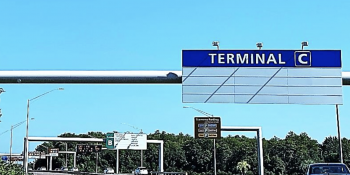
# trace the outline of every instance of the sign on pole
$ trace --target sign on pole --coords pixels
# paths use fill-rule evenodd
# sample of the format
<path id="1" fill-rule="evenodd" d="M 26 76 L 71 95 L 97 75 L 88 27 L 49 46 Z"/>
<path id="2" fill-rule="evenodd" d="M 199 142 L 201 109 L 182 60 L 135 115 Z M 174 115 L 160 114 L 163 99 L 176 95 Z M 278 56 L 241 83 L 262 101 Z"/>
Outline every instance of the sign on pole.
<path id="1" fill-rule="evenodd" d="M 122 149 L 141 150 L 146 150 L 147 148 L 147 136 L 146 134 L 138 133 L 114 133 L 114 149 Z"/>
<path id="2" fill-rule="evenodd" d="M 49 148 L 49 155 L 52 156 L 58 156 L 59 150 L 58 148 Z"/>
<path id="3" fill-rule="evenodd" d="M 78 146 L 77 144 L 76 151 L 78 153 L 98 153 L 102 151 L 102 145 L 91 145 L 79 144 Z"/>
<path id="4" fill-rule="evenodd" d="M 10 159 L 11 162 L 16 161 L 23 161 L 24 157 L 25 156 L 11 156 L 11 161 Z"/>
<path id="5" fill-rule="evenodd" d="M 244 103 L 267 104 L 343 104 L 342 96 L 341 50 L 182 50 L 182 86 L 183 92 L 182 99 L 184 103 Z"/>
<path id="6" fill-rule="evenodd" d="M 194 128 L 195 138 L 218 139 L 221 138 L 221 121 L 220 117 L 195 117 L 194 120 Z"/>
<path id="7" fill-rule="evenodd" d="M 32 152 L 28 152 L 28 158 L 31 159 L 45 159 L 46 158 L 45 154 L 47 153 L 44 152 L 34 151 Z"/>
<path id="8" fill-rule="evenodd" d="M 2 156 L 1 159 L 3 161 L 7 161 L 8 159 L 8 157 L 6 156 Z"/>

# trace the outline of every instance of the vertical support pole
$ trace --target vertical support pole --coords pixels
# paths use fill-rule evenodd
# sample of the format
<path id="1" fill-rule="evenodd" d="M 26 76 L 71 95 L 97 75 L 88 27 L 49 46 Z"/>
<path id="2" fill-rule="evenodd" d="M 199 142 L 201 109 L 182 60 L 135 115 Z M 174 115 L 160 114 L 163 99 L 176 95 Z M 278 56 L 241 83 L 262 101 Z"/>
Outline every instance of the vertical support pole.
<path id="1" fill-rule="evenodd" d="M 65 155 L 65 166 L 68 167 L 67 162 L 67 152 Z M 67 150 L 67 142 L 65 143 L 66 145 L 66 152 Z M 74 166 L 75 168 L 75 165 Z"/>
<path id="2" fill-rule="evenodd" d="M 116 154 L 116 173 L 119 174 L 119 149 L 117 149 Z"/>
<path id="3" fill-rule="evenodd" d="M 10 165 L 12 162 L 11 163 L 12 154 L 12 145 L 13 131 L 13 126 L 11 126 L 11 132 L 10 145 Z"/>
<path id="4" fill-rule="evenodd" d="M 76 152 L 74 152 L 74 167 L 76 167 Z"/>
<path id="5" fill-rule="evenodd" d="M 258 154 L 258 165 L 259 175 L 264 175 L 263 159 L 263 146 L 262 137 L 261 128 L 259 128 L 257 132 L 257 138 Z"/>
<path id="6" fill-rule="evenodd" d="M 95 173 L 97 173 L 98 167 L 98 155 L 99 155 L 97 151 L 96 154 L 96 160 L 95 169 Z"/>
<path id="7" fill-rule="evenodd" d="M 24 157 L 23 160 L 23 169 L 25 173 L 25 157 L 26 143 L 26 136 L 24 139 L 24 149 L 22 153 Z"/>
<path id="8" fill-rule="evenodd" d="M 214 158 L 214 175 L 217 175 L 216 170 L 216 139 L 213 139 L 214 146 L 213 144 L 214 148 L 214 156 L 213 154 Z"/>
<path id="9" fill-rule="evenodd" d="M 159 149 L 159 160 L 160 158 L 159 163 L 159 171 L 162 172 L 164 171 L 163 166 L 163 143 L 165 142 L 161 141 Z"/>
<path id="10" fill-rule="evenodd" d="M 26 140 L 24 154 L 25 154 L 24 157 L 25 155 L 24 159 L 24 163 L 25 175 L 28 175 L 28 149 L 29 149 L 28 147 L 29 143 L 28 145 L 28 140 L 29 124 L 29 107 L 30 101 L 28 98 L 27 105 L 27 116 L 26 125 L 27 123 L 26 128 Z"/>
<path id="11" fill-rule="evenodd" d="M 46 156 L 47 164 L 46 168 L 49 169 L 49 160 L 48 156 Z"/>
<path id="12" fill-rule="evenodd" d="M 338 105 L 336 105 L 336 109 L 337 125 L 338 138 L 339 142 L 339 155 L 340 163 L 343 163 L 343 157 L 342 148 L 342 144 L 340 132 L 340 128 L 339 115 Z"/>
<path id="13" fill-rule="evenodd" d="M 143 150 L 141 150 L 141 167 L 143 167 Z"/>
<path id="14" fill-rule="evenodd" d="M 50 162 L 49 169 L 51 172 L 52 168 L 52 156 L 50 156 Z"/>

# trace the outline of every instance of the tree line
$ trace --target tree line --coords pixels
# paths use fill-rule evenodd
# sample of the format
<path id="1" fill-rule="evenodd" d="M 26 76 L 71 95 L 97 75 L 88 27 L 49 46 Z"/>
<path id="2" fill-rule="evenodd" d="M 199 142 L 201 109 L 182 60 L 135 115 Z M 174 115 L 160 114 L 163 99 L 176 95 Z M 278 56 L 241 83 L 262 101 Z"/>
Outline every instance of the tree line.
<path id="1" fill-rule="evenodd" d="M 320 143 L 310 137 L 305 133 L 297 134 L 291 131 L 283 138 L 274 137 L 268 140 L 263 138 L 264 171 L 266 175 L 298 175 L 305 174 L 307 167 L 310 163 L 327 162 L 339 162 L 338 145 L 338 139 L 332 136 L 326 137 L 324 141 Z M 158 130 L 147 136 L 148 140 L 164 140 L 164 171 L 169 172 L 187 172 L 191 175 L 209 175 L 213 174 L 213 139 L 196 139 L 189 135 L 180 133 L 176 135 L 171 133 L 161 132 Z M 243 136 L 234 136 L 230 135 L 216 140 L 216 149 L 217 175 L 248 174 L 258 174 L 257 142 L 256 138 L 250 138 Z M 141 164 L 141 155 L 139 150 L 119 150 L 119 171 L 122 173 L 130 173 Z M 148 149 L 143 151 L 143 165 L 152 171 L 157 171 L 159 158 L 158 153 L 158 145 L 154 144 L 148 144 Z M 96 160 L 97 153 L 85 153 L 83 154 L 77 154 L 77 166 L 80 171 L 95 172 Z M 98 156 L 98 172 L 103 172 L 104 168 L 110 167 L 116 170 L 116 151 L 110 150 L 103 150 Z M 64 133 L 58 137 L 77 137 L 86 138 L 90 137 L 101 138 L 105 138 L 105 133 L 99 132 L 91 132 L 84 134 Z M 65 150 L 67 145 L 55 141 L 51 142 L 45 142 L 35 150 L 47 152 L 47 148 L 59 148 L 59 150 Z M 350 140 L 342 138 L 344 160 L 346 164 L 350 157 Z M 53 169 L 65 166 L 65 155 L 61 153 L 58 157 L 53 157 L 52 164 Z M 46 168 L 47 163 L 45 159 L 40 159 L 30 166 L 38 167 L 45 166 Z M 87 144 L 76 142 L 67 142 L 68 151 L 76 151 L 76 144 Z M 73 167 L 73 156 L 68 154 L 68 166 Z"/>

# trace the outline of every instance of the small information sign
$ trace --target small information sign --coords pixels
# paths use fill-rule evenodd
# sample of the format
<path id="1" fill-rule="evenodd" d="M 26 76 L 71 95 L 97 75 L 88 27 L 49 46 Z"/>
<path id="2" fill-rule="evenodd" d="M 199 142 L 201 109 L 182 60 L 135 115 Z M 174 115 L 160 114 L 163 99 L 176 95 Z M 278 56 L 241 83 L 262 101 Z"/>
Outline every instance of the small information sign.
<path id="1" fill-rule="evenodd" d="M 221 138 L 221 121 L 220 117 L 195 117 L 194 119 L 195 137 L 196 138 L 215 139 Z"/>

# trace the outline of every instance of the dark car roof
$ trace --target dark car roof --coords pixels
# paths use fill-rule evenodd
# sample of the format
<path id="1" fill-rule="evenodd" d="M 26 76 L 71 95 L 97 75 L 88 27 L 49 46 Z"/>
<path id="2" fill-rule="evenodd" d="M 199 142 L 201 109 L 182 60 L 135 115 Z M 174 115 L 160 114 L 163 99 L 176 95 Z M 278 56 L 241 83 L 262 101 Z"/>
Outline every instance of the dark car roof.
<path id="1" fill-rule="evenodd" d="M 323 166 L 326 165 L 346 165 L 343 163 L 313 163 L 315 164 L 310 164 L 310 166 L 317 165 Z"/>

